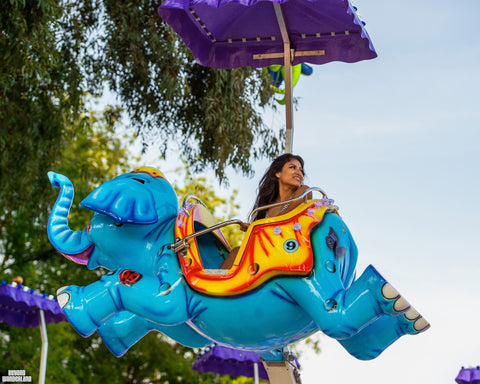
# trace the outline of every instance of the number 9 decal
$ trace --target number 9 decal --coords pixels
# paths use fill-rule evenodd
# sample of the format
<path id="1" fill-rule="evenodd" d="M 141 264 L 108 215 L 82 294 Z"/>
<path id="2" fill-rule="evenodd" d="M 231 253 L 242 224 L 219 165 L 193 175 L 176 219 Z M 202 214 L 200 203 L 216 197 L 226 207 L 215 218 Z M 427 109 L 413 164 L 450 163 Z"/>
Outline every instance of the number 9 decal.
<path id="1" fill-rule="evenodd" d="M 285 241 L 284 246 L 284 250 L 287 252 L 292 253 L 298 250 L 299 246 L 298 242 L 294 239 L 289 239 Z"/>

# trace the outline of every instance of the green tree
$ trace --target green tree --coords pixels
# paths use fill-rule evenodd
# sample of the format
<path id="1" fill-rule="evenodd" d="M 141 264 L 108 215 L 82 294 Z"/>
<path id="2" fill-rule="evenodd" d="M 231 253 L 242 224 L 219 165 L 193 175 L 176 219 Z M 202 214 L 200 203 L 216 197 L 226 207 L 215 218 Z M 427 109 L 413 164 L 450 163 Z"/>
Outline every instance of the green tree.
<path id="1" fill-rule="evenodd" d="M 232 379 L 227 376 L 200 373 L 190 370 L 197 351 L 184 347 L 155 332 L 150 333 L 129 350 L 123 357 L 117 358 L 107 350 L 97 334 L 87 338 L 80 337 L 68 322 L 47 325 L 49 344 L 47 371 L 47 382 L 62 383 L 147 383 L 226 383 L 244 384 L 252 382 L 246 379 Z M 131 157 L 127 152 L 128 138 L 119 139 L 114 129 L 121 111 L 117 108 L 107 107 L 102 114 L 88 113 L 82 114 L 79 119 L 66 129 L 66 134 L 61 143 L 62 154 L 53 169 L 68 176 L 77 188 L 69 220 L 71 227 L 77 229 L 84 228 L 92 216 L 90 211 L 79 208 L 79 202 L 99 184 L 120 174 L 135 168 L 139 159 Z M 80 285 L 90 284 L 106 271 L 99 270 L 90 271 L 64 258 L 53 250 L 48 242 L 45 229 L 48 211 L 55 200 L 58 191 L 49 186 L 50 192 L 37 196 L 34 202 L 46 212 L 35 219 L 34 229 L 29 223 L 30 218 L 23 218 L 14 211 L 5 226 L 0 241 L 4 246 L 0 275 L 3 280 L 10 281 L 15 274 L 23 276 L 26 285 L 37 288 L 43 292 L 53 293 L 56 288 L 74 283 Z M 6 374 L 7 369 L 23 369 L 37 382 L 41 343 L 39 329 L 14 328 L 5 324 L 0 324 L 0 374 Z M 216 198 L 212 184 L 203 179 L 196 180 L 187 172 L 186 183 L 179 193 L 197 193 L 213 208 L 226 215 L 235 214 L 236 205 L 234 196 L 229 199 Z M 48 180 L 44 174 L 44 183 L 48 185 Z"/>
<path id="2" fill-rule="evenodd" d="M 88 221 L 88 213 L 75 209 L 83 198 L 97 185 L 104 181 L 130 169 L 130 162 L 136 161 L 130 157 L 122 139 L 118 138 L 115 130 L 121 111 L 117 108 L 107 107 L 102 114 L 90 113 L 83 113 L 64 130 L 64 136 L 57 141 L 62 153 L 48 169 L 42 169 L 42 174 L 26 177 L 31 183 L 27 185 L 22 184 L 23 177 L 17 177 L 20 181 L 21 186 L 15 186 L 12 179 L 11 189 L 5 191 L 14 201 L 4 202 L 0 231 L 0 274 L 19 269 L 24 278 L 42 290 L 48 287 L 48 282 L 43 280 L 36 271 L 40 269 L 45 273 L 45 269 L 56 270 L 58 274 L 64 265 L 55 263 L 58 259 L 47 239 L 45 229 L 49 211 L 58 192 L 53 189 L 47 178 L 47 171 L 53 170 L 70 176 L 77 190 L 72 211 L 71 223 L 72 227 L 85 226 Z M 17 144 L 21 151 L 21 144 Z"/>
<path id="3" fill-rule="evenodd" d="M 188 163 L 184 159 L 182 167 L 178 167 L 175 171 L 175 175 L 180 175 L 180 179 L 176 179 L 172 180 L 173 186 L 176 191 L 179 198 L 179 204 L 183 204 L 183 200 L 187 195 L 192 195 L 200 199 L 210 210 L 215 219 L 218 223 L 234 218 L 238 218 L 240 206 L 236 200 L 238 195 L 238 189 L 229 190 L 229 196 L 225 197 L 218 194 L 215 189 L 215 184 L 205 176 L 195 176 L 193 171 L 188 167 Z M 238 225 L 231 225 L 222 228 L 222 231 L 231 246 L 233 247 L 240 244 L 245 234 L 240 230 Z"/>
<path id="4" fill-rule="evenodd" d="M 230 166 L 245 173 L 250 173 L 252 160 L 262 156 L 273 156 L 278 153 L 280 145 L 276 134 L 263 125 L 258 109 L 272 103 L 268 82 L 262 70 L 250 68 L 231 70 L 216 70 L 199 66 L 173 31 L 159 17 L 156 10 L 160 2 L 151 0 L 128 1 L 96 0 L 6 0 L 0 9 L 0 118 L 1 188 L 7 190 L 17 175 L 38 175 L 51 164 L 59 152 L 59 140 L 63 134 L 62 130 L 77 118 L 84 93 L 100 95 L 107 86 L 121 102 L 133 126 L 143 139 L 144 146 L 156 145 L 164 152 L 174 143 L 181 145 L 190 164 L 198 168 L 208 166 L 214 169 L 220 179 L 225 178 L 225 168 Z M 27 191 L 32 188 L 29 177 L 24 177 L 23 190 Z"/>
<path id="5" fill-rule="evenodd" d="M 43 185 L 33 185 L 32 188 L 45 191 L 41 194 L 35 195 L 28 201 L 19 201 L 9 210 L 4 210 L 2 218 L 0 265 L 0 275 L 2 280 L 11 281 L 13 276 L 21 275 L 28 286 L 37 288 L 42 292 L 53 293 L 57 287 L 73 283 L 84 285 L 92 282 L 101 271 L 88 272 L 85 268 L 67 261 L 52 248 L 46 235 L 46 224 L 49 210 L 56 198 L 57 193 L 49 183 L 46 171 L 33 181 Z M 77 209 L 79 201 L 90 191 L 91 187 L 129 168 L 127 151 L 121 140 L 114 134 L 114 127 L 120 110 L 108 107 L 103 114 L 82 114 L 79 119 L 65 129 L 65 134 L 59 142 L 59 148 L 63 149 L 61 155 L 51 169 L 69 176 L 77 188 L 70 222 L 73 227 L 84 227 L 89 220 L 88 213 Z M 92 378 L 96 371 L 103 371 L 110 367 L 119 367 L 112 361 L 103 368 L 98 355 L 107 353 L 104 346 L 100 346 L 98 341 L 84 339 L 77 334 L 68 323 L 48 325 L 50 346 L 48 370 L 47 378 L 53 382 L 73 383 L 80 382 L 82 377 Z M 32 329 L 16 328 L 0 323 L 0 344 L 2 373 L 7 369 L 25 369 L 35 380 L 38 372 L 41 342 L 38 328 Z M 38 208 L 33 211 L 30 207 Z"/>
<path id="6" fill-rule="evenodd" d="M 103 54 L 99 59 L 103 65 L 105 78 L 111 89 L 118 94 L 129 113 L 132 122 L 147 143 L 158 138 L 164 151 L 174 141 L 180 144 L 188 162 L 199 169 L 208 166 L 215 170 L 217 176 L 223 180 L 225 168 L 229 166 L 248 174 L 251 170 L 250 161 L 263 155 L 272 156 L 277 154 L 280 146 L 277 136 L 263 125 L 258 109 L 271 101 L 271 91 L 265 74 L 261 69 L 245 68 L 230 70 L 217 70 L 196 64 L 191 54 L 171 28 L 158 17 L 157 9 L 160 4 L 158 0 L 121 1 L 103 0 L 105 15 L 101 41 L 104 46 Z"/>

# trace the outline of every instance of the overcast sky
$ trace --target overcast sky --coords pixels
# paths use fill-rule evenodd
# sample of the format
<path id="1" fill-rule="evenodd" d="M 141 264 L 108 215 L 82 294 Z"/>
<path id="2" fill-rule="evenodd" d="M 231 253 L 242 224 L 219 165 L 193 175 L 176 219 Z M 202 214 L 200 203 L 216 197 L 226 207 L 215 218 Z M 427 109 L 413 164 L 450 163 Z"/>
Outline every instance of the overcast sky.
<path id="1" fill-rule="evenodd" d="M 480 45 L 479 0 L 443 1 L 398 1 L 359 0 L 355 3 L 377 50 L 378 58 L 355 64 L 334 63 L 314 67 L 314 74 L 296 87 L 294 94 L 302 98 L 295 119 L 294 151 L 304 156 L 310 184 L 322 186 L 336 200 L 359 248 L 358 274 L 371 263 L 432 323 L 432 328 L 421 335 L 404 337 L 392 345 L 378 358 L 370 362 L 360 362 L 349 356 L 337 342 L 324 336 L 321 340 L 322 354 L 304 358 L 303 380 L 305 384 L 324 383 L 390 384 L 419 383 L 452 384 L 461 366 L 480 365 L 480 253 L 478 243 L 480 227 L 480 122 Z"/>
<path id="2" fill-rule="evenodd" d="M 356 0 L 355 4 L 377 51 L 379 58 L 354 64 L 334 63 L 314 67 L 313 76 L 301 78 L 294 91 L 295 96 L 301 98 L 295 116 L 294 152 L 305 158 L 308 185 L 322 187 L 336 202 L 359 247 L 358 276 L 369 263 L 374 265 L 433 326 L 421 335 L 403 337 L 392 345 L 379 357 L 369 362 L 358 361 L 347 353 L 338 342 L 325 336 L 320 337 L 321 355 L 308 353 L 301 358 L 303 383 L 405 384 L 410 383 L 452 384 L 461 366 L 480 365 L 480 254 L 479 247 L 480 187 L 479 174 L 480 130 L 479 73 L 480 51 L 480 0 L 438 1 L 402 1 Z M 255 165 L 256 175 L 251 179 L 231 174 L 231 188 L 240 188 L 239 200 L 242 204 L 242 219 L 246 219 L 255 197 L 257 184 L 268 164 L 264 161 Z M 284 124 L 283 113 L 265 116 L 267 124 L 278 127 Z"/>

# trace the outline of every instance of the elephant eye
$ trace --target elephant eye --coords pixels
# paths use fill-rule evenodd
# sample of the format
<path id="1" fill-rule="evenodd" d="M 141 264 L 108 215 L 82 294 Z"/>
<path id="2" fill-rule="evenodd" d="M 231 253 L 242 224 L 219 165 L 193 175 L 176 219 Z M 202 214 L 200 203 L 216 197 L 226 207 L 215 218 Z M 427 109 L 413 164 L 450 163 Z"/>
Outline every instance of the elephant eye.
<path id="1" fill-rule="evenodd" d="M 134 180 L 142 184 L 145 184 L 145 180 L 137 178 L 131 178 Z"/>

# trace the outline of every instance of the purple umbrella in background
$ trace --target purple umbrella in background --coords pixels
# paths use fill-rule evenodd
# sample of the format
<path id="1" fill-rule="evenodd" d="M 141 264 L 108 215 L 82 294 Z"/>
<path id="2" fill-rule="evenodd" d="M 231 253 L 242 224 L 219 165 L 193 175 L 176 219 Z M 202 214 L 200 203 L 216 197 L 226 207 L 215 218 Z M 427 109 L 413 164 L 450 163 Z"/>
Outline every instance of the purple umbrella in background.
<path id="1" fill-rule="evenodd" d="M 268 380 L 268 375 L 258 354 L 251 351 L 246 351 L 214 345 L 208 347 L 200 353 L 198 357 L 191 368 L 200 372 L 211 372 L 219 374 L 226 374 L 232 376 L 240 376 L 251 377 L 255 379 L 255 383 L 258 383 L 258 379 Z M 299 369 L 299 363 L 295 357 L 295 363 Z"/>
<path id="2" fill-rule="evenodd" d="M 263 67 L 275 64 L 285 65 L 286 125 L 287 126 L 286 151 L 291 152 L 293 133 L 291 66 L 304 62 L 315 64 L 323 64 L 334 61 L 351 63 L 373 58 L 377 56 L 363 23 L 356 14 L 356 8 L 352 6 L 348 0 L 165 0 L 158 10 L 159 14 L 183 40 L 199 64 L 215 68 Z"/>
<path id="3" fill-rule="evenodd" d="M 458 375 L 455 380 L 458 384 L 480 384 L 480 366 L 475 367 L 477 368 L 466 368 L 462 367 Z"/>
<path id="4" fill-rule="evenodd" d="M 42 341 L 42 346 L 39 379 L 39 383 L 45 383 L 46 364 L 48 347 L 48 341 L 46 327 L 46 323 L 56 323 L 67 320 L 57 302 L 53 297 L 38 293 L 35 290 L 16 283 L 8 284 L 2 280 L 0 287 L 0 322 L 6 323 L 14 327 L 33 328 L 40 325 L 40 329 Z"/>

